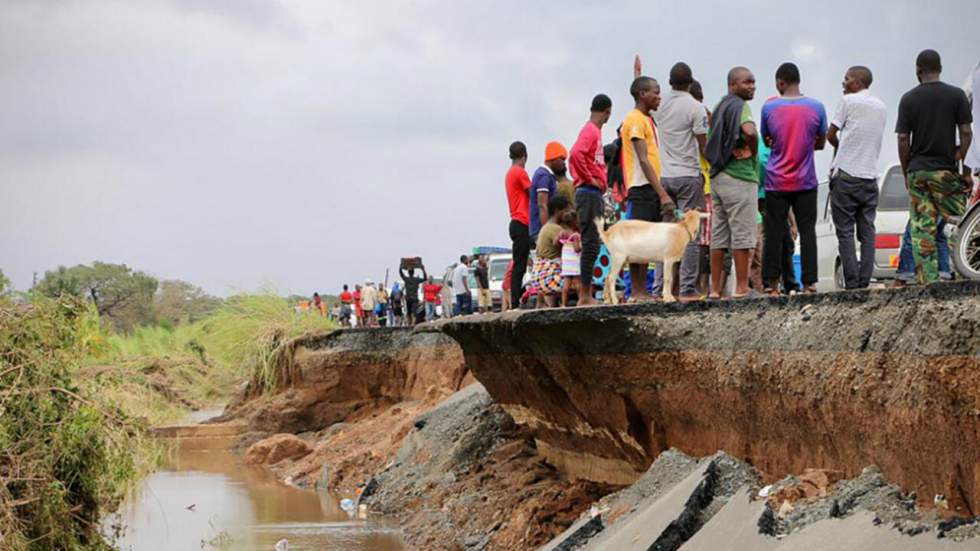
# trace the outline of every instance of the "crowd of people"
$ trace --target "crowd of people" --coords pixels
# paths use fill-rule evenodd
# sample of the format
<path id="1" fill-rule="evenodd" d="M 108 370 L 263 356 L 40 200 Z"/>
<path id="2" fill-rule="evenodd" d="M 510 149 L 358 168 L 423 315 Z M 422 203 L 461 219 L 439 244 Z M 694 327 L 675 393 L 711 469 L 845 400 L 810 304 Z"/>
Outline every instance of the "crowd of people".
<path id="1" fill-rule="evenodd" d="M 363 285 L 356 284 L 352 292 L 346 283 L 338 295 L 339 303 L 337 311 L 331 314 L 343 325 L 364 327 L 409 326 L 422 320 L 432 321 L 438 318 L 474 313 L 470 283 L 471 274 L 476 283 L 477 311 L 481 313 L 491 312 L 493 305 L 489 284 L 489 273 L 486 255 L 461 255 L 458 262 L 448 267 L 440 283 L 421 265 L 417 268 L 400 268 L 401 283 L 396 281 L 388 288 L 383 284 L 377 284 L 368 278 Z M 313 302 L 322 314 L 326 315 L 318 294 L 314 293 Z M 309 305 L 310 301 L 302 301 L 299 309 L 305 312 L 310 308 L 302 308 L 303 303 Z"/>
<path id="2" fill-rule="evenodd" d="M 745 67 L 733 67 L 727 74 L 728 93 L 710 110 L 705 105 L 701 87 L 688 64 L 680 62 L 671 67 L 666 94 L 656 79 L 644 75 L 637 56 L 630 92 L 635 104 L 622 120 L 613 143 L 603 146 L 602 129 L 612 118 L 612 102 L 605 93 L 593 97 L 589 117 L 569 152 L 558 140 L 546 144 L 542 165 L 529 178 L 527 146 L 519 140 L 509 146 L 511 165 L 505 177 L 513 260 L 509 284 L 511 304 L 518 304 L 530 251 L 537 250 L 530 281 L 542 304 L 566 303 L 577 282 L 579 306 L 595 303 L 594 268 L 601 247 L 596 219 L 612 223 L 619 218 L 669 223 L 691 208 L 710 213 L 698 236 L 688 245 L 678 266 L 679 301 L 722 298 L 732 263 L 736 280 L 731 298 L 802 291 L 817 292 L 817 173 L 814 154 L 828 143 L 834 148 L 830 177 L 830 205 L 847 289 L 868 288 L 874 267 L 875 217 L 878 198 L 878 166 L 888 107 L 871 92 L 873 72 L 865 66 L 853 66 L 845 71 L 842 96 L 830 118 L 821 102 L 802 93 L 800 69 L 793 63 L 782 63 L 774 73 L 777 96 L 767 99 L 757 119 L 748 105 L 756 93 L 755 73 Z M 941 57 L 935 50 L 923 50 L 914 63 L 919 84 L 900 99 L 896 128 L 898 153 L 910 198 L 910 223 L 905 240 L 920 284 L 938 280 L 937 227 L 946 218 L 962 215 L 973 187 L 972 171 L 980 162 L 964 163 L 971 144 L 971 108 L 964 90 L 941 82 Z M 626 292 L 635 300 L 656 300 L 662 295 L 663 265 L 655 266 L 656 279 L 649 284 L 647 264 L 630 264 Z M 794 241 L 800 242 L 801 283 L 793 273 Z M 566 164 L 573 178 L 568 186 Z"/>

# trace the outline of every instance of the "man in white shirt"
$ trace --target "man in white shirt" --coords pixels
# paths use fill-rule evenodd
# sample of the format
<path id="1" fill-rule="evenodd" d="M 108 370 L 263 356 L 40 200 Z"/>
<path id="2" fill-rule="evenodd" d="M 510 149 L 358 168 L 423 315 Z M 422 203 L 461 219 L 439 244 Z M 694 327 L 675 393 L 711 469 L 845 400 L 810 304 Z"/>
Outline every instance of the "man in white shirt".
<path id="1" fill-rule="evenodd" d="M 452 276 L 452 285 L 456 300 L 459 315 L 467 315 L 472 313 L 472 299 L 468 285 L 469 271 L 467 255 L 461 255 L 459 263 L 453 271 Z"/>
<path id="2" fill-rule="evenodd" d="M 664 98 L 655 115 L 659 135 L 662 167 L 661 180 L 664 189 L 681 211 L 696 209 L 705 211 L 704 183 L 700 166 L 700 158 L 703 153 L 708 129 L 708 117 L 703 105 L 692 97 L 689 91 L 693 78 L 691 69 L 686 63 L 678 62 L 671 69 L 669 77 L 670 91 Z M 699 260 L 699 244 L 693 239 L 687 246 L 679 266 L 680 301 L 690 301 L 699 299 L 696 288 Z M 663 263 L 656 263 L 656 280 L 653 292 L 654 296 L 659 296 L 662 291 L 663 279 Z"/>
<path id="3" fill-rule="evenodd" d="M 835 149 L 835 156 L 831 165 L 830 191 L 832 215 L 837 237 L 846 289 L 868 288 L 874 267 L 875 239 L 875 219 L 878 200 L 878 162 L 885 125 L 887 110 L 883 102 L 868 92 L 873 79 L 869 68 L 855 65 L 846 72 L 843 83 L 843 97 L 836 108 L 826 139 Z M 855 226 L 861 247 L 860 262 L 855 251 Z"/>
<path id="4" fill-rule="evenodd" d="M 365 327 L 375 327 L 377 324 L 377 319 L 375 315 L 375 308 L 377 304 L 377 300 L 378 296 L 372 280 L 368 279 L 364 287 L 361 292 L 361 305 L 364 315 Z"/>
<path id="5" fill-rule="evenodd" d="M 980 95 L 980 63 L 978 63 L 973 72 L 969 81 L 969 87 L 967 94 L 972 103 L 972 116 L 975 126 L 980 124 L 980 99 L 976 96 Z M 980 139 L 975 138 L 971 143 L 971 146 L 964 164 L 973 170 L 975 174 L 980 174 Z M 976 131 L 973 136 L 977 136 Z"/>

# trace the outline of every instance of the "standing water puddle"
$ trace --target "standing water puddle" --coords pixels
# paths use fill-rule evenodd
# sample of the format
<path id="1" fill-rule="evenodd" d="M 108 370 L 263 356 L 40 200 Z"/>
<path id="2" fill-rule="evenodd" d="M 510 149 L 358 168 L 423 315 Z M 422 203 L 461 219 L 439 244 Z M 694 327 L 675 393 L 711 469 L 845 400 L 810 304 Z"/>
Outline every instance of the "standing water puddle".
<path id="1" fill-rule="evenodd" d="M 377 519 L 361 520 L 353 519 L 339 507 L 338 500 L 327 494 L 294 488 L 283 484 L 266 470 L 243 465 L 239 457 L 229 450 L 235 438 L 188 438 L 175 441 L 173 451 L 163 467 L 142 481 L 139 488 L 105 523 L 107 533 L 114 526 L 121 526 L 123 531 L 116 542 L 120 550 L 133 551 L 196 550 L 272 551 L 278 541 L 286 538 L 289 550 L 401 551 L 403 547 L 397 526 Z"/>

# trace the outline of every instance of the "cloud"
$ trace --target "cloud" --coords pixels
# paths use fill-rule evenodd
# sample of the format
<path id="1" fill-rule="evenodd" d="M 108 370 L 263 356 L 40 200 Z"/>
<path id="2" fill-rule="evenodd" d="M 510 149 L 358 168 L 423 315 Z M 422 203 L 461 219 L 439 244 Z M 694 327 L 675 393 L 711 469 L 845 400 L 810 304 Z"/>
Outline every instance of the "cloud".
<path id="1" fill-rule="evenodd" d="M 505 149 L 516 138 L 529 144 L 532 165 L 538 163 L 545 143 L 555 138 L 570 146 L 586 117 L 591 96 L 602 91 L 614 99 L 614 114 L 605 139 L 633 104 L 628 94 L 633 54 L 642 54 L 646 72 L 665 82 L 670 65 L 680 58 L 690 63 L 711 104 L 724 93 L 724 75 L 732 65 L 748 65 L 759 76 L 759 101 L 774 93 L 771 76 L 780 62 L 795 58 L 802 66 L 805 92 L 834 107 L 843 68 L 859 62 L 875 70 L 875 90 L 893 110 L 901 93 L 915 83 L 910 61 L 921 47 L 938 47 L 957 82 L 977 61 L 967 39 L 980 10 L 975 2 L 952 0 L 943 13 L 908 0 L 893 2 L 883 20 L 880 7 L 833 0 L 801 20 L 797 7 L 758 2 L 741 5 L 619 3 L 554 5 L 506 0 L 490 3 L 420 1 L 359 3 L 330 0 L 151 0 L 149 1 L 3 2 L 0 6 L 0 264 L 20 289 L 29 285 L 32 272 L 95 259 L 119 261 L 170 278 L 183 278 L 219 294 L 272 282 L 283 291 L 327 291 L 370 275 L 376 280 L 403 255 L 421 254 L 437 270 L 473 245 L 508 245 L 503 179 L 508 162 Z M 945 28 L 922 45 L 915 28 Z M 885 157 L 895 157 L 886 135 Z M 821 171 L 830 154 L 818 155 Z"/>

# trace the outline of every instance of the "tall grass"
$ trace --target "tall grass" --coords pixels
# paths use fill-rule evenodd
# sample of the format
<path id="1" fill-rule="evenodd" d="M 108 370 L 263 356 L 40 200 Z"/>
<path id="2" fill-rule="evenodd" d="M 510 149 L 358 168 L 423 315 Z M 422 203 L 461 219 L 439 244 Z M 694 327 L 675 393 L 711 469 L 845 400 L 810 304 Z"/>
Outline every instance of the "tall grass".
<path id="1" fill-rule="evenodd" d="M 137 398 L 143 393 L 139 388 L 149 363 L 165 360 L 167 373 L 176 382 L 183 397 L 201 405 L 212 405 L 226 400 L 245 378 L 257 382 L 259 388 L 272 388 L 277 378 L 277 361 L 289 339 L 307 332 L 336 329 L 337 324 L 315 312 L 296 314 L 287 299 L 270 294 L 242 294 L 227 299 L 221 307 L 204 319 L 190 324 L 169 325 L 165 324 L 137 328 L 131 335 L 109 335 L 103 361 L 129 371 L 131 375 L 115 379 L 106 391 L 117 394 L 119 400 L 141 409 L 138 414 L 153 421 L 169 421 L 181 411 L 180 404 L 161 404 L 158 400 Z"/>

